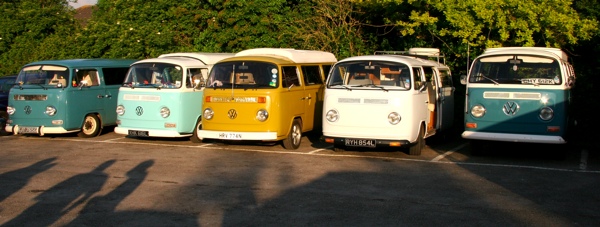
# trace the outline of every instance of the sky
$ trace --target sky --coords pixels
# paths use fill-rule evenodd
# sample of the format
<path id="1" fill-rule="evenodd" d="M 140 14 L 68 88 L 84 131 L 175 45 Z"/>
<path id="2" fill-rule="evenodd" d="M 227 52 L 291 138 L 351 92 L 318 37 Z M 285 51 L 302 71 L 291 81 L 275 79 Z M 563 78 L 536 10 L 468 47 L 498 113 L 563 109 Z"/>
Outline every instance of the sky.
<path id="1" fill-rule="evenodd" d="M 92 5 L 96 4 L 98 0 L 77 0 L 77 3 L 68 3 L 75 8 L 78 8 L 85 5 Z"/>

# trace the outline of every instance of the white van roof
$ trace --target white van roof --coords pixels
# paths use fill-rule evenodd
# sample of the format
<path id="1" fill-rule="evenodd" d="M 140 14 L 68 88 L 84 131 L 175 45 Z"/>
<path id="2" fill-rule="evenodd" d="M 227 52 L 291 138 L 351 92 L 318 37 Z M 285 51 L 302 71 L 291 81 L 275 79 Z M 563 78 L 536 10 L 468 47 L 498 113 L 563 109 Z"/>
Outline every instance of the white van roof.
<path id="1" fill-rule="evenodd" d="M 196 52 L 179 52 L 175 53 L 162 54 L 157 58 L 174 57 L 179 57 L 192 58 L 200 61 L 207 65 L 212 65 L 221 60 L 226 58 L 235 56 L 235 54 L 233 53 L 216 53 Z"/>
<path id="2" fill-rule="evenodd" d="M 387 54 L 378 54 L 374 55 L 369 55 L 349 57 L 341 60 L 337 63 L 352 61 L 381 61 L 396 62 L 406 64 L 410 66 L 433 66 L 441 68 L 448 68 L 448 66 L 433 60 L 430 60 L 414 56 L 401 55 Z"/>
<path id="3" fill-rule="evenodd" d="M 337 58 L 333 54 L 329 52 L 312 50 L 300 50 L 289 48 L 255 48 L 253 49 L 249 49 L 238 52 L 235 56 L 268 56 L 281 57 L 286 58 L 296 63 L 312 63 L 333 62 L 337 62 Z"/>
<path id="4" fill-rule="evenodd" d="M 208 65 L 198 59 L 185 57 L 177 57 L 179 56 L 172 57 L 168 56 L 166 57 L 152 58 L 140 60 L 132 64 L 133 65 L 144 63 L 166 63 L 175 65 L 179 65 L 183 67 L 189 68 L 202 67 L 209 67 L 213 65 Z"/>
<path id="5" fill-rule="evenodd" d="M 568 57 L 566 53 L 559 48 L 537 47 L 499 47 L 497 48 L 487 48 L 481 56 L 491 55 L 510 54 L 531 54 L 536 55 L 547 56 L 559 59 L 563 61 L 568 61 Z"/>

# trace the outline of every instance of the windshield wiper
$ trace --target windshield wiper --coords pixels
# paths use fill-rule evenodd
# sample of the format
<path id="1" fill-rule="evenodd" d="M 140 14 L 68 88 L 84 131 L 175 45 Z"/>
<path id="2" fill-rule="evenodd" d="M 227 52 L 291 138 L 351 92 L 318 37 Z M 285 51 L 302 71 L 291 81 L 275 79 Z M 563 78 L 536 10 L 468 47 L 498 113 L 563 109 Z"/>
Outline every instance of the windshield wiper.
<path id="1" fill-rule="evenodd" d="M 374 84 L 370 84 L 370 87 L 379 88 L 382 90 L 387 91 L 389 90 L 385 88 Z"/>
<path id="2" fill-rule="evenodd" d="M 491 81 L 496 85 L 500 85 L 498 84 L 500 83 L 495 80 L 483 75 L 478 75 L 480 76 Z"/>

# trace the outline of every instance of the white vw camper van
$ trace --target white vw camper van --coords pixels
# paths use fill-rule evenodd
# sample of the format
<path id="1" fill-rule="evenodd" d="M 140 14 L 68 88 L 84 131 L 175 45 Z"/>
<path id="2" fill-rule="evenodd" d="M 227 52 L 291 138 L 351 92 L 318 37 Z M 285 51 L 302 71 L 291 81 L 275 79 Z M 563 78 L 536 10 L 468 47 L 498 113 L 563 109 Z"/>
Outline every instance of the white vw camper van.
<path id="1" fill-rule="evenodd" d="M 398 51 L 376 52 L 375 55 L 350 57 L 337 62 L 331 69 L 326 85 L 323 112 L 323 141 L 333 144 L 335 152 L 360 147 L 366 148 L 391 147 L 406 148 L 410 155 L 420 155 L 425 143 L 424 139 L 452 126 L 454 115 L 454 89 L 452 82 L 450 70 L 443 62 L 444 58 L 436 48 L 412 48 L 408 51 Z"/>

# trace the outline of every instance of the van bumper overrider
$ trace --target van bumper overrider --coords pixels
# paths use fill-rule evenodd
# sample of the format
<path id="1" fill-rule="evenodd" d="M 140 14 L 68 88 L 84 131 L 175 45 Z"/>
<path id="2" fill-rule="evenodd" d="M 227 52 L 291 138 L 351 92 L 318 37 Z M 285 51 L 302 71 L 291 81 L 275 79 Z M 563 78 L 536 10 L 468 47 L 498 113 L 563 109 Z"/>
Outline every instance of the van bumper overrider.
<path id="1" fill-rule="evenodd" d="M 62 134 L 76 132 L 80 131 L 80 129 L 72 130 L 67 130 L 62 127 L 55 127 L 35 126 L 27 126 L 11 125 L 7 125 L 5 126 L 5 130 L 9 133 L 13 133 L 14 135 L 23 134 L 36 134 L 40 136 L 44 136 L 46 134 Z M 33 127 L 37 128 L 37 132 L 31 132 L 23 133 L 18 129 L 21 127 L 26 127 L 30 128 Z"/>
<path id="2" fill-rule="evenodd" d="M 215 139 L 230 140 L 250 140 L 271 141 L 277 141 L 277 132 L 239 132 L 221 131 L 203 130 L 199 130 L 197 134 L 199 138 Z"/>
<path id="3" fill-rule="evenodd" d="M 563 137 L 559 136 L 551 136 L 537 135 L 523 134 L 501 133 L 478 132 L 468 131 L 464 131 L 462 134 L 462 138 L 468 139 L 481 140 L 495 141 L 512 142 L 535 143 L 554 144 L 563 144 L 567 143 Z"/>

